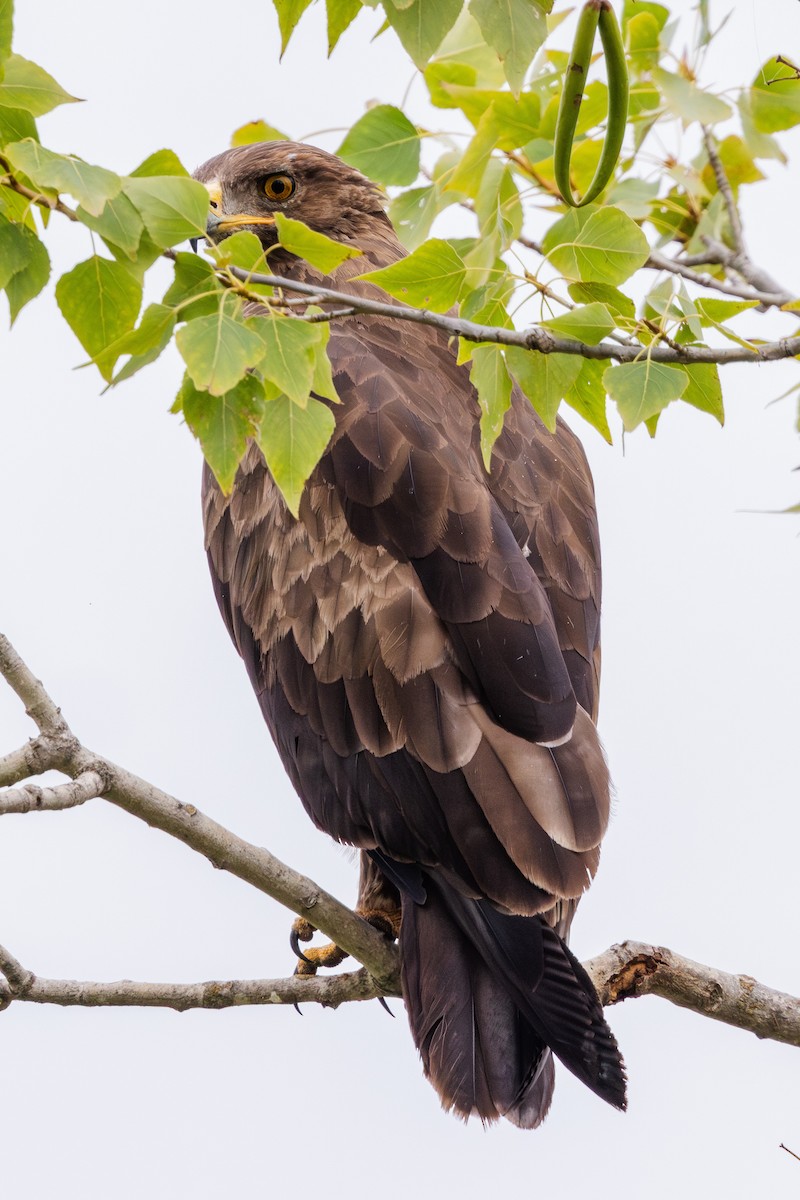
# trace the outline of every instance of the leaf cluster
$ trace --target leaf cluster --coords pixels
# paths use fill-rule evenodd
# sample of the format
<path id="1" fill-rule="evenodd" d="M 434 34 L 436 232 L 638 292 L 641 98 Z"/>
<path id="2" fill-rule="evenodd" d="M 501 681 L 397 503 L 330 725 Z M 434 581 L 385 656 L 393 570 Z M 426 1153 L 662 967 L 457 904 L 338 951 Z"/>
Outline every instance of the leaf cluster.
<path id="1" fill-rule="evenodd" d="M 627 142 L 614 176 L 596 203 L 568 211 L 560 199 L 554 173 L 554 133 L 568 54 L 556 45 L 562 13 L 552 13 L 553 0 L 368 0 L 325 0 L 330 50 L 364 10 L 382 10 L 384 36 L 397 36 L 421 75 L 429 100 L 448 126 L 461 121 L 464 137 L 419 127 L 411 112 L 385 102 L 369 108 L 344 135 L 337 153 L 388 190 L 391 217 L 410 255 L 395 265 L 363 276 L 406 304 L 440 313 L 458 305 L 462 318 L 503 329 L 524 318 L 585 346 L 620 342 L 637 347 L 637 360 L 612 367 L 592 358 L 461 339 L 458 350 L 479 396 L 486 467 L 516 382 L 551 429 L 564 401 L 610 441 L 609 397 L 628 431 L 644 423 L 653 434 L 661 412 L 677 400 L 724 420 L 720 372 L 714 364 L 666 365 L 651 360 L 653 346 L 705 346 L 709 335 L 743 342 L 729 323 L 756 303 L 699 295 L 676 270 L 649 276 L 643 299 L 635 300 L 654 250 L 671 249 L 674 261 L 703 258 L 712 285 L 726 280 L 726 265 L 707 252 L 710 244 L 740 250 L 735 214 L 739 192 L 763 179 L 759 161 L 786 158 L 775 135 L 800 123 L 800 82 L 776 55 L 735 98 L 718 96 L 700 83 L 698 66 L 712 36 L 705 5 L 693 54 L 675 51 L 677 24 L 665 4 L 624 1 L 622 24 L 631 89 Z M 41 144 L 36 121 L 57 106 L 77 102 L 43 68 L 12 52 L 12 0 L 0 0 L 0 288 L 6 291 L 12 322 L 49 281 L 48 229 L 57 213 L 86 227 L 94 251 L 55 282 L 55 297 L 65 319 L 107 386 L 116 386 L 152 362 L 174 341 L 186 369 L 175 403 L 224 489 L 230 487 L 250 438 L 258 442 L 292 511 L 333 430 L 336 395 L 326 351 L 331 315 L 288 300 L 288 294 L 257 281 L 270 268 L 258 239 L 242 231 L 200 257 L 177 247 L 204 234 L 209 197 L 170 150 L 158 150 L 125 176 Z M 583 92 L 571 163 L 573 187 L 583 193 L 594 175 L 604 140 L 609 94 L 599 66 Z M 279 242 L 328 276 L 359 248 L 340 245 L 296 221 L 278 218 Z M 697 150 L 688 160 L 664 159 L 652 134 L 672 125 L 682 130 Z M 440 217 L 455 205 L 468 210 L 475 229 L 466 237 L 431 236 Z M 160 300 L 142 309 L 144 277 L 166 255 L 173 275 Z M 312 0 L 275 0 L 283 50 Z M 270 123 L 257 119 L 235 131 L 232 144 L 286 136 Z"/>

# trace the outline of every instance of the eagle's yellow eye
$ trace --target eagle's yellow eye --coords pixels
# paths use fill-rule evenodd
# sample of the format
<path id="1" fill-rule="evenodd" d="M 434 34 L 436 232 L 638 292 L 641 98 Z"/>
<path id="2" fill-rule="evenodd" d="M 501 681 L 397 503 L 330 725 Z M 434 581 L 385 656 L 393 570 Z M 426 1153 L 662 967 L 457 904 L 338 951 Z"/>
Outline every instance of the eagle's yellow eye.
<path id="1" fill-rule="evenodd" d="M 264 191 L 267 197 L 274 201 L 283 201 L 289 198 L 295 190 L 295 184 L 293 180 L 289 175 L 281 173 L 269 176 L 264 183 Z"/>

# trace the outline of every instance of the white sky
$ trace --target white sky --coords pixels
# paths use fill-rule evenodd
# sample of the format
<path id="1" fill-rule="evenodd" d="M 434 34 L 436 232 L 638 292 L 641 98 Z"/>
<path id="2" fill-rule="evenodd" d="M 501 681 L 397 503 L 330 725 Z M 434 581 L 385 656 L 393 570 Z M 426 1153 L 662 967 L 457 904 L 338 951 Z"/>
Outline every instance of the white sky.
<path id="1" fill-rule="evenodd" d="M 800 1152 L 798 1053 L 647 998 L 608 1011 L 630 1070 L 630 1112 L 620 1117 L 560 1070 L 552 1116 L 537 1134 L 462 1124 L 442 1113 L 417 1061 L 399 1000 L 391 1022 L 375 1002 L 337 1010 L 241 1009 L 217 1013 L 54 1010 L 19 1004 L 0 1016 L 4 1095 L 0 1156 L 6 1193 L 88 1200 L 266 1195 L 293 1187 L 345 1196 L 356 1186 L 385 1196 L 477 1200 L 489 1193 L 568 1197 L 590 1191 L 601 1200 L 640 1189 L 650 1197 L 797 1195 L 800 1165 L 777 1148 L 782 1140 Z M 584 958 L 625 937 L 664 943 L 679 952 L 800 995 L 797 937 L 797 525 L 793 518 L 753 514 L 797 500 L 792 401 L 767 405 L 796 380 L 796 368 L 784 365 L 726 371 L 727 428 L 678 405 L 666 412 L 654 443 L 642 431 L 609 449 L 593 431 L 582 430 L 596 478 L 605 563 L 603 732 L 618 793 L 599 877 L 575 924 L 573 948 Z M 284 776 L 213 601 L 203 554 L 198 500 L 200 454 L 186 430 L 167 412 L 181 375 L 174 352 L 107 397 L 95 372 L 71 370 L 85 356 L 55 309 L 51 287 L 1 340 L 0 524 L 4 566 L 2 624 L 85 742 L 273 851 L 346 900 L 355 895 L 355 874 L 345 853 L 311 828 Z M 364 18 L 326 64 L 318 14 L 309 14 L 280 68 L 276 64 L 276 22 L 268 0 L 124 5 L 88 0 L 47 7 L 18 0 L 16 47 L 89 102 L 59 110 L 41 122 L 45 143 L 124 172 L 161 145 L 172 146 L 190 167 L 226 146 L 233 128 L 260 115 L 293 135 L 353 122 L 369 99 L 400 103 L 411 73 L 391 34 L 367 49 L 374 18 Z M 4 818 L 0 843 L 0 941 L 42 976 L 195 980 L 290 973 L 289 914 L 164 836 L 97 800 L 73 813 Z M 795 0 L 741 0 L 705 76 L 723 87 L 750 80 L 770 52 L 800 57 L 800 8 Z M 775 164 L 744 205 L 752 253 L 790 288 L 798 286 L 797 157 L 788 170 Z M 46 240 L 61 271 L 92 252 L 87 234 L 54 220 Z M 32 729 L 15 701 L 0 690 L 0 754 L 23 742 Z"/>

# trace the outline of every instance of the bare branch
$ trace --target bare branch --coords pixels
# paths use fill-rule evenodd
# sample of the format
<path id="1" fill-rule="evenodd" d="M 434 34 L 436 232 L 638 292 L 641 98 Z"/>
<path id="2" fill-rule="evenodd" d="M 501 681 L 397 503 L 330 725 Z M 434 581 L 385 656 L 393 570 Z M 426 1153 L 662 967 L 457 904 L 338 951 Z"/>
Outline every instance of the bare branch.
<path id="1" fill-rule="evenodd" d="M 516 346 L 546 354 L 569 354 L 596 360 L 614 360 L 622 363 L 643 360 L 680 365 L 747 362 L 755 363 L 785 359 L 800 355 L 800 336 L 746 347 L 739 346 L 720 349 L 709 347 L 621 344 L 604 341 L 596 345 L 588 345 L 570 338 L 554 336 L 550 331 L 535 326 L 523 331 L 479 324 L 457 317 L 416 308 L 397 302 L 380 301 L 350 292 L 343 292 L 275 275 L 255 274 L 229 265 L 226 270 L 245 283 L 271 286 L 309 295 L 362 313 L 429 325 L 473 342 L 484 342 Z M 252 296 L 255 301 L 263 303 L 262 297 Z"/>
<path id="2" fill-rule="evenodd" d="M 800 1046 L 800 999 L 764 986 L 748 975 L 734 975 L 700 964 L 676 954 L 669 949 L 626 940 L 583 965 L 594 982 L 603 1005 L 610 1005 L 629 998 L 652 994 L 711 1018 L 751 1032 L 758 1037 Z"/>
<path id="3" fill-rule="evenodd" d="M 212 981 L 184 984 L 140 982 L 128 980 L 109 982 L 90 982 L 40 978 L 27 971 L 4 989 L 0 983 L 0 1010 L 15 1001 L 63 1006 L 102 1007 L 128 1006 L 169 1008 L 178 1011 L 193 1009 L 218 1009 L 246 1005 L 317 1003 L 325 1007 L 335 1007 L 344 1002 L 359 1001 L 400 994 L 399 989 L 381 989 L 364 967 L 354 972 L 328 976 L 294 976 L 287 978 L 232 981 Z"/>
<path id="4" fill-rule="evenodd" d="M 98 772 L 90 770 L 80 775 L 72 782 L 51 787 L 43 787 L 33 784 L 0 792 L 0 815 L 27 813 L 33 811 L 58 811 L 78 806 L 91 799 L 101 796 L 106 782 Z"/>
<path id="5" fill-rule="evenodd" d="M 676 274 L 701 287 L 738 298 L 757 302 L 760 307 L 781 307 L 794 299 L 790 293 L 778 290 L 761 291 L 751 286 L 746 287 L 716 279 L 710 275 L 698 272 L 681 260 L 674 260 L 653 250 L 646 265 L 651 268 Z M 703 262 L 728 266 L 732 264 L 736 256 L 719 243 L 714 242 L 715 252 L 703 257 Z"/>
<path id="6" fill-rule="evenodd" d="M 720 264 L 735 272 L 752 285 L 756 292 L 763 293 L 766 298 L 761 302 L 768 304 L 786 305 L 796 301 L 797 297 L 786 291 L 764 270 L 755 265 L 745 251 L 732 251 L 723 244 L 705 234 L 702 239 Z M 769 299 L 770 294 L 774 295 L 775 299 Z M 754 295 L 753 298 L 761 298 Z"/>
<path id="7" fill-rule="evenodd" d="M 719 154 L 715 137 L 707 126 L 702 126 L 703 139 L 711 167 L 720 193 L 724 201 L 730 224 L 734 245 L 737 252 L 742 254 L 746 253 L 742 224 L 732 187 Z"/>
<path id="8" fill-rule="evenodd" d="M 0 669 L 42 731 L 38 741 L 50 755 L 49 763 L 76 780 L 90 771 L 101 776 L 103 797 L 136 817 L 178 839 L 208 859 L 217 868 L 227 870 L 301 916 L 312 918 L 315 926 L 366 967 L 381 984 L 394 979 L 397 967 L 396 951 L 384 936 L 311 880 L 290 868 L 263 848 L 252 845 L 200 812 L 194 805 L 184 803 L 81 745 L 42 685 L 12 647 L 7 638 L 0 634 Z"/>
<path id="9" fill-rule="evenodd" d="M 10 997 L 24 996 L 31 984 L 34 978 L 31 972 L 27 971 L 7 949 L 0 945 L 0 972 L 7 982 Z"/>
<path id="10" fill-rule="evenodd" d="M 331 1007 L 349 1001 L 401 995 L 398 972 L 380 983 L 365 969 L 335 976 L 295 976 L 290 978 L 180 984 L 125 981 L 89 982 L 38 978 L 0 946 L 0 969 L 8 982 L 5 986 L 0 981 L 0 1009 L 16 1001 L 67 1006 L 122 1006 L 217 1009 L 239 1005 L 293 1004 L 310 1001 Z M 746 975 L 732 975 L 681 957 L 667 948 L 625 941 L 584 964 L 605 1006 L 647 994 L 662 996 L 673 1003 L 765 1038 L 800 1046 L 800 999 L 768 988 Z"/>

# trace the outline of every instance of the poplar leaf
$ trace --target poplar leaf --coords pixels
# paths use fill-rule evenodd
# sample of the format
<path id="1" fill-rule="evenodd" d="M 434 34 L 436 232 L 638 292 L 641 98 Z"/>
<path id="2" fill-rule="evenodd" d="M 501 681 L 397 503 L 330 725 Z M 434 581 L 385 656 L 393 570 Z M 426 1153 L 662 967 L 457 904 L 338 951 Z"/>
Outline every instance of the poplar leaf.
<path id="1" fill-rule="evenodd" d="M 362 252 L 357 246 L 342 244 L 296 220 L 277 212 L 275 216 L 276 227 L 280 244 L 286 249 L 304 260 L 327 275 L 347 259 L 360 256 Z"/>
<path id="2" fill-rule="evenodd" d="M 656 417 L 672 401 L 679 398 L 685 391 L 688 385 L 688 376 L 684 369 L 646 360 L 640 362 L 608 367 L 603 374 L 603 383 L 609 395 L 615 400 L 626 430 L 631 431 L 641 423 Z"/>
<path id="3" fill-rule="evenodd" d="M 456 250 L 447 242 L 441 239 L 431 239 L 420 246 L 410 255 L 384 268 L 356 277 L 376 284 L 393 296 L 415 307 L 427 308 L 437 312 L 444 312 L 453 305 L 462 293 L 466 277 L 466 266 Z"/>
<path id="4" fill-rule="evenodd" d="M 35 117 L 43 115 L 62 104 L 80 102 L 77 98 L 70 95 L 42 68 L 35 63 L 12 53 L 5 63 L 3 80 L 0 84 L 0 106 L 23 109 Z"/>
<path id="5" fill-rule="evenodd" d="M 200 443 L 204 456 L 224 493 L 229 493 L 232 488 L 238 466 L 246 450 L 248 438 L 256 437 L 264 409 L 264 392 L 259 380 L 251 375 L 245 376 L 230 390 L 218 396 L 196 388 L 191 378 L 187 375 L 178 394 L 175 407 L 182 411 L 187 424 Z"/>
<path id="6" fill-rule="evenodd" d="M 117 356 L 112 349 L 113 343 L 133 327 L 140 308 L 142 293 L 141 285 L 122 264 L 95 255 L 61 277 L 56 285 L 56 299 L 64 318 L 107 382 L 110 382 Z"/>
<path id="7" fill-rule="evenodd" d="M 401 110 L 391 105 L 378 105 L 368 110 L 351 128 L 336 152 L 340 157 L 371 179 L 387 185 L 405 186 L 414 182 L 419 172 L 420 144 L 418 132 Z"/>
<path id="8" fill-rule="evenodd" d="M 233 388 L 251 367 L 255 366 L 263 353 L 262 340 L 242 321 L 234 318 L 225 311 L 222 304 L 215 314 L 194 318 L 179 330 L 176 336 L 176 344 L 186 364 L 189 375 L 197 388 L 221 396 Z"/>
<path id="9" fill-rule="evenodd" d="M 329 408 L 319 401 L 310 398 L 305 408 L 294 404 L 286 395 L 267 401 L 258 436 L 258 443 L 264 455 L 271 473 L 291 512 L 298 517 L 300 503 L 305 484 L 325 451 L 335 427 L 335 420 Z"/>
<path id="10" fill-rule="evenodd" d="M 101 167 L 93 166 L 74 156 L 60 155 L 48 150 L 31 138 L 5 146 L 4 154 L 14 168 L 28 176 L 36 186 L 55 189 L 58 193 L 65 192 L 75 197 L 87 212 L 94 217 L 99 216 L 108 200 L 120 193 L 122 181 L 118 175 Z"/>

